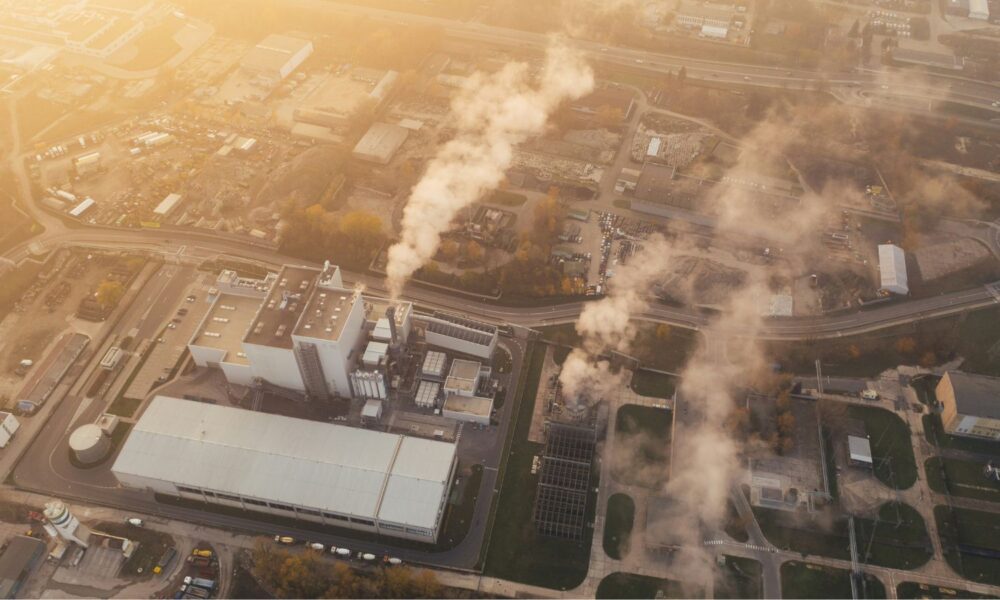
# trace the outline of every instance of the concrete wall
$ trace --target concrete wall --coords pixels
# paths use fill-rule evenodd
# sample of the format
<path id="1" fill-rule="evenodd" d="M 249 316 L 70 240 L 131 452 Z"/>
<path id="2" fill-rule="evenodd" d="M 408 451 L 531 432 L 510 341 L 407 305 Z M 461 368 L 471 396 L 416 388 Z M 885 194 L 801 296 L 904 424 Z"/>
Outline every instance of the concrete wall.
<path id="1" fill-rule="evenodd" d="M 259 377 L 272 384 L 281 387 L 297 391 L 305 391 L 305 387 L 293 350 L 243 342 L 244 351 L 250 364 L 250 371 L 254 377 Z"/>

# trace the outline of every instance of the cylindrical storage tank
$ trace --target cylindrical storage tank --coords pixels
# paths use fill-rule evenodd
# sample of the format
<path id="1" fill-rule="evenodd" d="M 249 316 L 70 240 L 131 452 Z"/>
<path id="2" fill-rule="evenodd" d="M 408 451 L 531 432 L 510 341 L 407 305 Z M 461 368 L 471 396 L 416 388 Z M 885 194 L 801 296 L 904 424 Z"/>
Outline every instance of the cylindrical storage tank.
<path id="1" fill-rule="evenodd" d="M 81 463 L 90 465 L 99 462 L 106 457 L 110 449 L 111 443 L 110 438 L 104 435 L 100 427 L 95 424 L 86 424 L 76 429 L 71 435 L 69 441 L 70 450 Z"/>

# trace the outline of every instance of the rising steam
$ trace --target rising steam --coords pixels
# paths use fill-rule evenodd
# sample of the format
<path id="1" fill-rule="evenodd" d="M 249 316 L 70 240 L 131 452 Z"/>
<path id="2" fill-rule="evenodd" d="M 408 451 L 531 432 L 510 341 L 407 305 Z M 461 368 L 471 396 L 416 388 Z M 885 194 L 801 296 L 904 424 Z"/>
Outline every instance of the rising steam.
<path id="1" fill-rule="evenodd" d="M 432 259 L 439 247 L 441 236 L 459 212 L 499 185 L 512 162 L 515 146 L 544 130 L 549 117 L 563 101 L 584 96 L 594 88 L 593 73 L 576 50 L 554 40 L 547 51 L 544 65 L 535 82 L 527 63 L 510 63 L 495 74 L 479 74 L 473 77 L 453 102 L 452 113 L 457 135 L 440 149 L 413 190 L 406 206 L 402 223 L 401 239 L 389 249 L 387 270 L 388 286 L 392 296 L 397 298 L 411 275 Z"/>
<path id="2" fill-rule="evenodd" d="M 672 249 L 662 236 L 656 235 L 644 243 L 642 248 L 617 274 L 609 285 L 609 295 L 584 307 L 576 324 L 576 330 L 582 339 L 582 345 L 571 352 L 564 362 L 560 377 L 564 397 L 570 402 L 598 401 L 621 383 L 619 376 L 611 371 L 609 362 L 599 357 L 610 351 L 628 353 L 636 333 L 633 319 L 648 308 L 650 288 L 665 271 Z"/>

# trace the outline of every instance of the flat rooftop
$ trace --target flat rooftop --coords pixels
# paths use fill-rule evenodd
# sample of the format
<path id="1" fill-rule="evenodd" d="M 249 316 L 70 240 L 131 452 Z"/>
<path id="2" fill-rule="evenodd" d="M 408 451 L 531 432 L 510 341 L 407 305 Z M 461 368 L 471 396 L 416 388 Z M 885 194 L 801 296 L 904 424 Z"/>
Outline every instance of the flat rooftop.
<path id="1" fill-rule="evenodd" d="M 244 67 L 260 70 L 279 70 L 295 55 L 311 45 L 310 40 L 275 34 L 266 37 L 246 54 L 241 62 Z"/>
<path id="2" fill-rule="evenodd" d="M 256 412 L 248 410 L 157 396 L 133 427 L 111 469 L 120 480 L 131 481 L 149 479 L 353 516 L 434 530 L 440 521 L 439 508 L 448 492 L 456 448 L 453 444 Z"/>
<path id="3" fill-rule="evenodd" d="M 394 302 L 386 298 L 378 297 L 367 295 L 363 295 L 365 312 L 365 319 L 368 321 L 375 321 L 386 316 L 386 312 L 390 306 L 396 306 L 395 318 L 397 327 L 402 327 L 412 311 L 412 302 L 400 301 Z"/>
<path id="4" fill-rule="evenodd" d="M 246 335 L 263 301 L 258 298 L 223 293 L 219 295 L 191 342 L 195 346 L 219 349 L 226 351 L 225 362 L 239 364 L 248 364 L 246 357 L 242 355 L 242 341 Z"/>
<path id="5" fill-rule="evenodd" d="M 474 396 L 464 396 L 456 394 L 449 394 L 446 399 L 442 409 L 445 411 L 455 412 L 484 417 L 490 417 L 493 405 L 493 399 Z"/>
<path id="6" fill-rule="evenodd" d="M 275 284 L 271 289 L 260 308 L 256 318 L 248 329 L 244 342 L 264 346 L 291 349 L 293 345 L 291 335 L 319 276 L 320 270 L 304 267 L 284 266 L 279 273 Z"/>
<path id="7" fill-rule="evenodd" d="M 345 324 L 355 304 L 360 298 L 360 293 L 345 289 L 317 287 L 307 299 L 303 316 L 295 330 L 295 335 L 331 341 L 339 339 Z"/>
<path id="8" fill-rule="evenodd" d="M 478 381 L 481 364 L 475 361 L 456 359 L 452 363 L 448 376 L 445 383 L 445 388 L 449 390 L 458 390 L 470 393 L 474 392 Z"/>

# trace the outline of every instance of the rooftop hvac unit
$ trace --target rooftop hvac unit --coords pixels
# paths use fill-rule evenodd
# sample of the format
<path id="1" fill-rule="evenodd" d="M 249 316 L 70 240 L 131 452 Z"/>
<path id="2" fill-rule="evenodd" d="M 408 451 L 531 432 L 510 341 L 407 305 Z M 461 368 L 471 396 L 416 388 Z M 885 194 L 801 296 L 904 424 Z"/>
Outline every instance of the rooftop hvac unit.
<path id="1" fill-rule="evenodd" d="M 211 332 L 207 331 L 203 333 L 206 337 L 219 338 L 221 337 L 221 334 L 216 332 Z"/>

